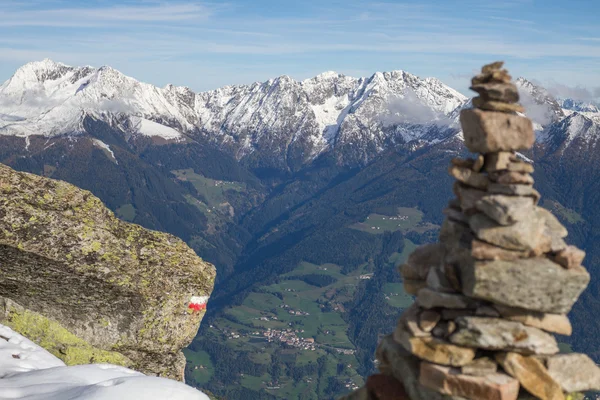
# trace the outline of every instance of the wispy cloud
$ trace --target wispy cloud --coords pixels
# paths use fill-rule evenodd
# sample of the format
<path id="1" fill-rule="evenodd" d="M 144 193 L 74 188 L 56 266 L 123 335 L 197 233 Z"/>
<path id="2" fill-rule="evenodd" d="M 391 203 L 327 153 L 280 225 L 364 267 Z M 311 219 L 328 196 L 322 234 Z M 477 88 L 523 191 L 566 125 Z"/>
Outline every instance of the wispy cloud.
<path id="1" fill-rule="evenodd" d="M 71 64 L 112 65 L 142 79 L 160 84 L 172 79 L 169 71 L 179 71 L 176 76 L 196 89 L 206 89 L 225 83 L 237 83 L 240 78 L 257 80 L 266 75 L 295 74 L 301 78 L 318 70 L 367 71 L 405 69 L 420 75 L 431 75 L 454 81 L 464 81 L 462 76 L 484 62 L 502 58 L 519 67 L 524 74 L 532 71 L 542 79 L 554 76 L 567 77 L 564 83 L 575 87 L 577 82 L 590 81 L 590 87 L 600 86 L 600 78 L 593 66 L 600 57 L 600 38 L 596 38 L 597 31 L 573 30 L 559 14 L 554 21 L 547 11 L 542 19 L 530 0 L 467 0 L 459 2 L 442 2 L 435 0 L 414 2 L 343 0 L 306 0 L 302 3 L 267 0 L 230 0 L 226 3 L 193 0 L 143 1 L 90 0 L 85 2 L 60 1 L 17 2 L 0 0 L 0 78 L 7 78 L 15 67 L 26 61 L 48 57 Z M 581 26 L 591 26 L 586 20 Z M 577 75 L 568 72 L 578 69 Z"/>
<path id="2" fill-rule="evenodd" d="M 175 4 L 151 4 L 82 8 L 31 9 L 9 8 L 3 10 L 3 15 L 0 21 L 0 26 L 27 26 L 50 27 L 97 27 L 115 23 L 148 23 L 171 22 L 194 21 L 199 22 L 208 18 L 212 13 L 212 9 L 198 3 L 177 3 Z"/>

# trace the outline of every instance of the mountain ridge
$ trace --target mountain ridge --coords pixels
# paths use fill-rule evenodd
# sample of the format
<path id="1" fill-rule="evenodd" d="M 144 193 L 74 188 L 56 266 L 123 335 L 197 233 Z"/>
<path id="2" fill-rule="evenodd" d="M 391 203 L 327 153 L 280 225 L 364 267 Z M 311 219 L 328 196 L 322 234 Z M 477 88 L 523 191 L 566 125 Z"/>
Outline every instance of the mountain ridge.
<path id="1" fill-rule="evenodd" d="M 101 119 L 131 135 L 157 137 L 170 141 L 184 141 L 188 138 L 208 141 L 227 151 L 239 160 L 263 157 L 269 154 L 274 158 L 268 167 L 297 169 L 313 160 L 324 152 L 360 142 L 362 148 L 342 162 L 364 163 L 383 150 L 387 141 L 413 139 L 400 133 L 397 138 L 389 127 L 404 124 L 434 125 L 446 120 L 451 112 L 466 102 L 466 97 L 435 78 L 422 79 L 405 71 L 378 72 L 367 78 L 354 78 L 331 71 L 298 82 L 286 75 L 248 85 L 232 85 L 210 91 L 195 93 L 186 87 L 169 85 L 161 88 L 130 78 L 110 67 L 73 67 L 47 60 L 25 64 L 0 87 L 0 135 L 27 136 L 39 134 L 49 137 L 83 133 L 82 121 L 87 115 Z M 372 146 L 367 145 L 365 141 L 374 141 Z"/>

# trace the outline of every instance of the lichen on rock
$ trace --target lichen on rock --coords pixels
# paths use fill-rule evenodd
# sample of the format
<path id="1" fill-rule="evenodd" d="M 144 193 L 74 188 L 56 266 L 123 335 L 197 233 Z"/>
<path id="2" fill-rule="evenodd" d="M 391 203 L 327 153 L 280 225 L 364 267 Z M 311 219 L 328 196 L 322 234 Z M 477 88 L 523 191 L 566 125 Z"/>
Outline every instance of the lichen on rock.
<path id="1" fill-rule="evenodd" d="M 215 267 L 202 260 L 181 240 L 171 235 L 150 230 L 119 220 L 92 194 L 67 183 L 16 171 L 0 164 L 0 296 L 11 301 L 11 309 L 0 310 L 0 321 L 17 330 L 29 329 L 40 342 L 53 343 L 63 361 L 76 363 L 92 356 L 80 354 L 83 348 L 91 351 L 95 361 L 117 352 L 121 360 L 111 358 L 110 362 L 133 367 L 145 373 L 181 379 L 185 362 L 180 352 L 194 337 L 205 312 L 189 311 L 189 300 L 195 296 L 209 296 L 214 285 Z M 61 339 L 44 330 L 43 326 L 52 326 L 51 332 L 65 331 L 71 334 L 59 350 Z M 23 318 L 28 318 L 29 324 L 22 325 Z M 162 357 L 166 362 L 158 362 Z"/>

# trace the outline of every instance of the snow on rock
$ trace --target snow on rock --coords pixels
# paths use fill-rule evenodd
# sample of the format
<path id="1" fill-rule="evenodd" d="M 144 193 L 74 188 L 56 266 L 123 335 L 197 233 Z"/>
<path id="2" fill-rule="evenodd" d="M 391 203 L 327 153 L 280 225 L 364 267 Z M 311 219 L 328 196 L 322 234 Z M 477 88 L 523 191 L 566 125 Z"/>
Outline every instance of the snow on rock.
<path id="1" fill-rule="evenodd" d="M 106 364 L 67 366 L 60 360 L 29 340 L 4 325 L 0 325 L 0 400 L 108 400 L 131 399 L 160 400 L 208 400 L 207 396 L 196 390 L 179 382 L 162 378 L 146 376 L 138 372 L 122 367 Z"/>
<path id="2" fill-rule="evenodd" d="M 169 140 L 174 140 L 178 139 L 182 137 L 182 135 L 174 129 L 169 127 L 144 118 L 133 117 L 131 120 L 136 131 L 138 133 L 145 136 L 157 136 Z"/>
<path id="3" fill-rule="evenodd" d="M 118 162 L 113 151 L 112 150 L 109 145 L 97 139 L 92 139 L 94 146 L 107 151 L 110 155 L 113 161 L 118 165 Z"/>

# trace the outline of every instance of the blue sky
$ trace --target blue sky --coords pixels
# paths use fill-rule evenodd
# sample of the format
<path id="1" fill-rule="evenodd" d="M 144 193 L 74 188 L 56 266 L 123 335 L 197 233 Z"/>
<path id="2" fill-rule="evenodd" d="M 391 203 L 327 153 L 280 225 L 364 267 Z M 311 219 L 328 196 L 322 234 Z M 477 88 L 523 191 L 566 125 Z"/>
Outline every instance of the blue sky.
<path id="1" fill-rule="evenodd" d="M 499 59 L 505 60 L 511 73 L 539 81 L 555 90 L 583 97 L 600 97 L 600 2 L 596 0 L 464 0 L 387 1 L 325 0 L 232 0 L 221 2 L 184 1 L 44 0 L 0 0 L 0 82 L 8 79 L 19 66 L 29 61 L 47 58 L 73 65 L 109 65 L 141 80 L 162 86 L 168 83 L 188 86 L 195 90 L 206 90 L 229 84 L 250 83 L 285 74 L 300 80 L 330 69 L 353 76 L 368 76 L 375 72 L 402 69 L 421 76 L 434 76 L 467 94 L 468 79 L 482 64 Z"/>

